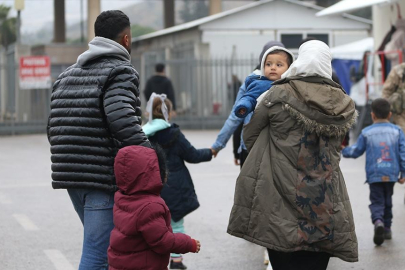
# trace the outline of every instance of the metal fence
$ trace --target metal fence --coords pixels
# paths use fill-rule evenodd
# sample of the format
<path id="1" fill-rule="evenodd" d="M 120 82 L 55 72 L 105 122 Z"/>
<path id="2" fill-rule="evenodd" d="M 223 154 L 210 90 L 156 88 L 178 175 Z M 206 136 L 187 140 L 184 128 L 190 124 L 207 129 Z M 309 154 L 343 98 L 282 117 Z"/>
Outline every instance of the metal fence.
<path id="1" fill-rule="evenodd" d="M 173 84 L 176 98 L 177 110 L 177 117 L 172 120 L 186 128 L 220 128 L 229 114 L 233 105 L 240 86 L 244 81 L 247 75 L 251 73 L 257 64 L 257 59 L 214 59 L 206 60 L 184 59 L 164 61 L 167 73 Z M 154 73 L 154 69 L 156 62 L 145 62 L 144 73 L 144 81 L 141 85 L 141 91 L 143 88 L 147 78 L 151 77 Z"/>
<path id="2" fill-rule="evenodd" d="M 257 63 L 255 59 L 220 59 L 206 60 L 182 59 L 165 61 L 168 76 L 172 81 L 175 91 L 177 107 L 177 116 L 173 121 L 185 128 L 197 129 L 218 128 L 222 126 L 232 107 L 238 90 L 247 75 L 251 73 Z M 0 135 L 7 135 L 37 133 L 42 133 L 46 132 L 47 119 L 49 114 L 51 89 L 21 90 L 18 86 L 18 75 L 19 67 L 15 60 L 14 52 L 10 49 L 6 56 L 0 59 Z M 154 67 L 157 61 L 148 61 L 143 68 L 134 59 L 134 64 L 137 70 L 145 72 L 141 78 L 148 78 L 154 74 Z M 57 76 L 66 69 L 69 65 L 51 65 L 51 79 L 56 80 Z M 142 93 L 146 79 L 141 81 L 140 89 Z M 147 104 L 143 97 L 143 108 Z"/>

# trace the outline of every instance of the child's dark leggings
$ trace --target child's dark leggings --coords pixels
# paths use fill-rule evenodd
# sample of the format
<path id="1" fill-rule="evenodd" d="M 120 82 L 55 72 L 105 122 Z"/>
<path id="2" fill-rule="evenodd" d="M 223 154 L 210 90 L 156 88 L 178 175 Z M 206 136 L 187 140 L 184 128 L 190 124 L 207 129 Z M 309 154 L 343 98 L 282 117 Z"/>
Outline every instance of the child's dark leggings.
<path id="1" fill-rule="evenodd" d="M 300 251 L 288 253 L 281 252 L 268 249 L 269 257 L 273 270 L 326 270 L 330 259 L 330 254 L 323 252 L 318 252 Z"/>
<path id="2" fill-rule="evenodd" d="M 378 219 L 383 221 L 385 227 L 389 228 L 391 227 L 393 214 L 392 213 L 392 197 L 394 189 L 394 182 L 385 182 L 383 183 L 374 183 L 370 184 L 370 199 L 371 203 L 369 206 L 371 213 L 372 222 L 374 223 Z"/>

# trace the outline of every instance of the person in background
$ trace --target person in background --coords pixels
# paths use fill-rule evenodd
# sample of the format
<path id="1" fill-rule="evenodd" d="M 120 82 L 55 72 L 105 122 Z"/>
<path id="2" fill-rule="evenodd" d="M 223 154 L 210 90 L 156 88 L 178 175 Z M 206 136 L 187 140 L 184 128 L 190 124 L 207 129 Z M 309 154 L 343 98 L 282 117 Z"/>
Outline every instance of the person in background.
<path id="1" fill-rule="evenodd" d="M 175 115 L 176 109 L 177 109 L 175 95 L 172 83 L 170 79 L 166 76 L 165 70 L 165 66 L 163 63 L 159 63 L 155 65 L 155 75 L 148 79 L 148 80 L 145 87 L 144 94 L 147 102 L 152 94 L 152 93 L 161 94 L 165 94 L 172 103 L 173 105 L 173 109 L 172 114 Z"/>
<path id="2" fill-rule="evenodd" d="M 388 100 L 391 105 L 392 117 L 391 119 L 393 123 L 400 126 L 403 132 L 405 132 L 405 112 L 404 108 L 405 88 L 405 63 L 403 63 L 393 67 L 387 78 L 387 79 L 384 83 L 382 93 L 382 97 Z"/>
<path id="3" fill-rule="evenodd" d="M 168 163 L 168 176 L 167 183 L 162 187 L 161 195 L 171 212 L 171 224 L 174 233 L 185 233 L 184 217 L 198 208 L 199 204 L 191 176 L 184 162 L 196 164 L 197 163 L 209 161 L 212 159 L 213 152 L 210 148 L 200 149 L 195 149 L 186 138 L 180 129 L 178 125 L 170 123 L 170 113 L 172 109 L 172 102 L 163 94 L 158 95 L 153 92 L 147 104 L 146 110 L 149 114 L 149 122 L 142 127 L 151 142 L 157 144 L 162 147 L 166 155 Z M 175 251 L 171 254 L 170 269 L 184 269 L 188 268 L 183 264 L 183 259 L 180 253 Z"/>
<path id="4" fill-rule="evenodd" d="M 373 121 L 372 125 L 363 129 L 355 144 L 342 150 L 343 157 L 350 158 L 356 158 L 366 152 L 366 181 L 369 185 L 370 189 L 370 206 L 372 223 L 374 224 L 374 236 L 373 240 L 376 245 L 381 245 L 385 239 L 391 239 L 392 235 L 391 228 L 393 215 L 392 212 L 392 197 L 394 189 L 394 184 L 399 181 L 402 185 L 405 181 L 405 137 L 401 128 L 389 122 L 391 115 L 389 102 L 385 99 L 379 98 L 373 101 L 371 105 L 372 110 L 371 115 Z M 397 179 L 401 175 L 400 181 Z"/>
<path id="5" fill-rule="evenodd" d="M 239 151 L 240 145 L 241 135 L 243 127 L 243 123 L 241 123 L 237 129 L 235 131 L 232 136 L 233 145 L 234 163 L 237 166 L 241 165 L 240 164 L 240 155 Z M 232 83 L 228 83 L 228 92 L 230 97 L 229 100 L 231 103 L 235 102 L 240 88 L 242 84 L 241 82 L 235 74 L 232 74 Z"/>

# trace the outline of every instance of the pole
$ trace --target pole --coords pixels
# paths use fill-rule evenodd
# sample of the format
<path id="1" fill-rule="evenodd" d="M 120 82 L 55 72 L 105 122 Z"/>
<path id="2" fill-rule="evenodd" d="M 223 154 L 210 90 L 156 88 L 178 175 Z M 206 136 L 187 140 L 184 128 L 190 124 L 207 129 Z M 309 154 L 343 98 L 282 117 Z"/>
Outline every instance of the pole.
<path id="1" fill-rule="evenodd" d="M 17 10 L 17 21 L 16 38 L 16 42 L 18 45 L 21 44 L 21 36 L 20 32 L 21 24 L 21 10 Z"/>
<path id="2" fill-rule="evenodd" d="M 81 42 L 83 45 L 84 41 L 84 28 L 83 13 L 83 0 L 81 0 L 80 7 L 81 24 Z"/>
<path id="3" fill-rule="evenodd" d="M 168 28 L 174 26 L 175 24 L 175 19 L 174 15 L 175 11 L 175 5 L 174 0 L 167 0 L 163 2 L 164 6 L 164 28 Z"/>
<path id="4" fill-rule="evenodd" d="M 222 11 L 222 4 L 221 0 L 210 0 L 209 3 L 209 15 L 211 15 L 219 13 Z"/>
<path id="5" fill-rule="evenodd" d="M 14 0 L 14 7 L 17 11 L 17 15 L 16 36 L 16 43 L 17 45 L 21 44 L 21 36 L 20 32 L 21 24 L 21 10 L 23 10 L 25 6 L 25 4 L 24 0 Z"/>

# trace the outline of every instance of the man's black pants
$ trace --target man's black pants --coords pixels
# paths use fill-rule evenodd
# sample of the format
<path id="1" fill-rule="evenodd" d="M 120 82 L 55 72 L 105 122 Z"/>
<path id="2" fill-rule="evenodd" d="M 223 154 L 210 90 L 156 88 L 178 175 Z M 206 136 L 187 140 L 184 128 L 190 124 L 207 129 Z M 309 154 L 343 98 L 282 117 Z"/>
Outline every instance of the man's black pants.
<path id="1" fill-rule="evenodd" d="M 330 259 L 330 254 L 323 252 L 318 252 L 300 251 L 288 253 L 281 252 L 268 249 L 269 257 L 273 270 L 326 270 Z"/>

